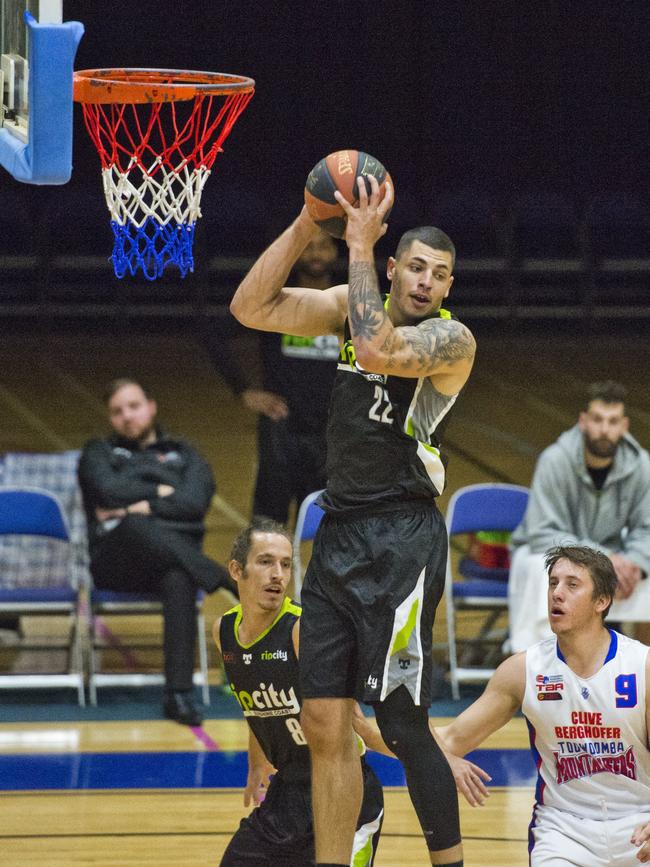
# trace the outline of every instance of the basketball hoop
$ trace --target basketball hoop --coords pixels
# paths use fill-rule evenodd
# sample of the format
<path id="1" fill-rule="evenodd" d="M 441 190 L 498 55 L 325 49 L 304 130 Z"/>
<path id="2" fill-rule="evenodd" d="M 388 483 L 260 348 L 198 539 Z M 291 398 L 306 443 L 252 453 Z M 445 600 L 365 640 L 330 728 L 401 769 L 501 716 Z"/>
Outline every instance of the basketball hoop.
<path id="1" fill-rule="evenodd" d="M 196 222 L 201 215 L 200 204 L 201 195 L 215 159 L 236 121 L 254 94 L 254 80 L 243 76 L 198 71 L 145 69 L 94 69 L 74 72 L 74 99 L 82 104 L 85 124 L 101 160 L 103 186 L 114 235 L 112 260 L 116 276 L 121 279 L 129 271 L 133 276 L 140 270 L 149 281 L 159 278 L 167 266 L 176 265 L 183 277 L 193 270 L 193 241 Z"/>

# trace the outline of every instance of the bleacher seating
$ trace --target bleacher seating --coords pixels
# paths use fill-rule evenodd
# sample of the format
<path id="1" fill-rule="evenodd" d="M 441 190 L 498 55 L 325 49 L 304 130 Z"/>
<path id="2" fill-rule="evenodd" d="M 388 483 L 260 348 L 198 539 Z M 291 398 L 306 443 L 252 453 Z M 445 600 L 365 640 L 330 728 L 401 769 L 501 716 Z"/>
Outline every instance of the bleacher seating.
<path id="1" fill-rule="evenodd" d="M 463 317 L 515 317 L 520 319 L 613 317 L 632 318 L 650 309 L 646 301 L 650 269 L 650 221 L 648 204 L 642 194 L 623 191 L 598 194 L 583 202 L 555 189 L 520 190 L 506 196 L 488 190 L 469 188 L 428 198 L 401 190 L 390 218 L 389 235 L 377 250 L 380 269 L 392 243 L 408 227 L 426 222 L 438 225 L 449 233 L 459 248 L 452 305 Z M 196 232 L 195 272 L 182 281 L 173 271 L 154 282 L 130 277 L 117 281 L 109 261 L 112 239 L 101 191 L 72 181 L 68 189 L 26 190 L 17 195 L 13 182 L 0 191 L 0 264 L 4 282 L 0 294 L 0 315 L 16 317 L 17 313 L 73 318 L 130 315 L 161 320 L 176 318 L 189 321 L 199 312 L 224 316 L 235 288 L 256 256 L 294 216 L 288 205 L 300 191 L 288 195 L 243 185 L 225 171 L 211 179 Z"/>

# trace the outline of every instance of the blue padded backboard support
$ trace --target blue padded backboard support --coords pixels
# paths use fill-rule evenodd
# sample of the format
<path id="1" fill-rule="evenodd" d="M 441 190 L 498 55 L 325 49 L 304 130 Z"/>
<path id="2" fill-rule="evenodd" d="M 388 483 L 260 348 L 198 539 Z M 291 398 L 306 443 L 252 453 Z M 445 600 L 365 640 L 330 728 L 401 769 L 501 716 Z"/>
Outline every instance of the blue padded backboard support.
<path id="1" fill-rule="evenodd" d="M 84 32 L 83 24 L 73 21 L 57 24 L 40 24 L 26 11 L 25 16 L 29 41 L 29 86 L 28 142 L 24 143 L 4 128 L 0 128 L 0 163 L 19 181 L 36 184 L 62 184 L 68 181 L 72 172 L 73 66 L 77 47 Z"/>

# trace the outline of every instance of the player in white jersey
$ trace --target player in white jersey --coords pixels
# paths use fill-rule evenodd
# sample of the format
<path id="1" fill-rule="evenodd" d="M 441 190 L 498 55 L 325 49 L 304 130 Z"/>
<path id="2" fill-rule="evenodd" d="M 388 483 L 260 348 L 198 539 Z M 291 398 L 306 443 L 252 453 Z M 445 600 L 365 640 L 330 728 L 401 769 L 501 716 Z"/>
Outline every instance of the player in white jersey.
<path id="1" fill-rule="evenodd" d="M 480 698 L 448 726 L 436 730 L 446 749 L 459 756 L 468 753 L 522 709 L 529 728 L 531 749 L 538 771 L 532 820 L 528 831 L 531 867 L 629 867 L 650 861 L 650 648 L 607 628 L 604 623 L 618 583 L 611 561 L 604 554 L 585 546 L 557 547 L 547 553 L 549 621 L 555 637 L 540 642 L 502 662 Z M 487 790 L 477 773 L 466 784 L 475 802 L 482 802 Z"/>

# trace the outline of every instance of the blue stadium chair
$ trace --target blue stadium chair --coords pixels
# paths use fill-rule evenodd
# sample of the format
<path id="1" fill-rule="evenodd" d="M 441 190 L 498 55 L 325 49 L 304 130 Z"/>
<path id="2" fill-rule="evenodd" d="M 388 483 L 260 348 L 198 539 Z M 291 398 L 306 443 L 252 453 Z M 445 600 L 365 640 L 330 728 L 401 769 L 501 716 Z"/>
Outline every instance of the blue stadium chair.
<path id="1" fill-rule="evenodd" d="M 477 636 L 465 641 L 473 649 L 493 643 L 492 629 L 499 616 L 508 610 L 508 569 L 483 567 L 466 557 L 461 559 L 458 568 L 460 580 L 455 579 L 451 553 L 451 543 L 455 536 L 473 534 L 482 531 L 512 531 L 522 520 L 528 500 L 529 489 L 517 485 L 498 483 L 487 483 L 467 486 L 459 489 L 450 498 L 446 515 L 446 523 L 450 546 L 448 554 L 445 590 L 451 689 L 454 700 L 460 698 L 459 687 L 460 682 L 479 682 L 488 680 L 495 669 L 475 666 L 459 666 L 457 652 L 456 621 L 457 612 L 470 610 L 484 613 L 486 618 Z"/>
<path id="2" fill-rule="evenodd" d="M 60 640 L 46 639 L 34 645 L 22 639 L 15 647 L 19 650 L 48 650 L 65 648 L 68 653 L 68 671 L 64 673 L 46 673 L 30 674 L 19 672 L 0 675 L 0 688 L 30 688 L 69 687 L 76 688 L 80 705 L 85 705 L 82 642 L 82 624 L 79 588 L 75 586 L 70 573 L 69 580 L 63 585 L 52 586 L 48 581 L 47 561 L 39 561 L 40 586 L 3 586 L 0 576 L 0 616 L 16 617 L 27 616 L 68 616 L 70 623 L 67 637 L 63 646 Z M 70 548 L 70 534 L 60 501 L 50 492 L 36 488 L 1 488 L 0 493 L 0 536 L 43 537 L 52 541 L 53 546 Z"/>
<path id="3" fill-rule="evenodd" d="M 91 704 L 97 705 L 97 691 L 98 687 L 160 685 L 165 683 L 164 673 L 139 670 L 123 670 L 110 672 L 101 670 L 101 652 L 113 645 L 122 651 L 128 664 L 134 655 L 133 648 L 114 635 L 104 622 L 106 616 L 162 616 L 162 602 L 160 596 L 154 593 L 115 591 L 92 588 L 89 593 L 90 628 L 88 685 Z M 203 607 L 204 593 L 198 592 L 196 601 L 197 641 L 199 656 L 199 670 L 194 673 L 194 683 L 201 687 L 203 703 L 209 706 L 210 700 L 208 677 L 208 655 L 205 622 Z M 152 646 L 161 647 L 159 641 Z M 138 648 L 143 649 L 144 645 L 138 643 Z"/>
<path id="4" fill-rule="evenodd" d="M 294 598 L 299 602 L 304 572 L 301 560 L 301 544 L 313 540 L 319 525 L 325 513 L 316 501 L 323 491 L 319 490 L 308 495 L 303 501 L 299 507 L 294 534 L 293 547 L 294 554 L 293 563 Z"/>

